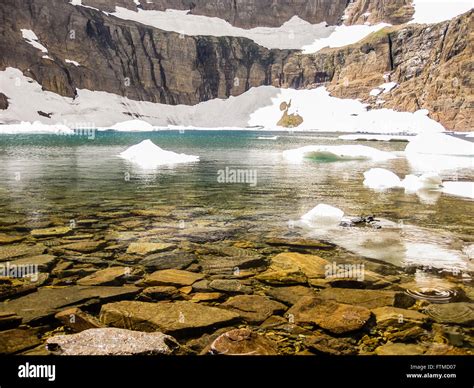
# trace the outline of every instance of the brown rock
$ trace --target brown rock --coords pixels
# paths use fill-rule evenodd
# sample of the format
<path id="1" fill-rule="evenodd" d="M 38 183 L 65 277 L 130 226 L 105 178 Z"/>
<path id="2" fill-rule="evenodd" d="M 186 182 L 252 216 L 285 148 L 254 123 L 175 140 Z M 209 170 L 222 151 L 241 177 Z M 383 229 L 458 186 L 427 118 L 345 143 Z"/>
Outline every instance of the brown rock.
<path id="1" fill-rule="evenodd" d="M 203 331 L 230 324 L 238 319 L 238 315 L 230 311 L 218 308 L 205 306 L 195 303 L 184 301 L 183 302 L 163 303 L 127 302 L 120 302 L 104 305 L 101 310 L 100 317 L 101 322 L 109 326 L 117 327 L 140 331 L 151 332 L 158 330 L 167 333 L 178 335 L 188 335 L 198 331 Z"/>
<path id="2" fill-rule="evenodd" d="M 83 286 L 113 286 L 122 285 L 130 274 L 130 268 L 124 267 L 111 267 L 106 269 L 98 271 L 77 281 L 77 284 Z"/>
<path id="3" fill-rule="evenodd" d="M 218 355 L 243 355 L 247 356 L 254 355 L 277 355 L 277 346 L 274 342 L 247 329 L 236 329 L 225 333 L 218 337 L 212 344 L 210 348 L 210 353 Z"/>
<path id="4" fill-rule="evenodd" d="M 100 328 L 104 326 L 94 317 L 84 312 L 78 308 L 69 308 L 71 309 L 64 310 L 56 314 L 55 317 L 57 319 L 64 325 L 70 328 L 75 332 L 79 332 L 90 329 L 95 328 Z"/>
<path id="5" fill-rule="evenodd" d="M 291 317 L 295 324 L 311 324 L 316 325 L 335 334 L 341 334 L 359 330 L 364 327 L 370 318 L 371 314 L 367 308 L 359 306 L 354 306 L 337 303 L 333 301 L 312 297 L 304 297 L 287 312 L 287 316 Z"/>
<path id="6" fill-rule="evenodd" d="M 230 310 L 238 314 L 242 319 L 251 324 L 257 324 L 262 322 L 274 314 L 284 312 L 287 308 L 286 306 L 278 302 L 273 301 L 263 296 L 255 295 L 241 295 L 229 298 L 226 302 L 221 305 L 222 307 Z"/>
<path id="7" fill-rule="evenodd" d="M 351 355 L 355 355 L 358 353 L 357 349 L 348 339 L 342 338 L 335 338 L 328 335 L 322 333 L 318 333 L 317 335 L 306 338 L 303 344 L 310 349 L 319 353 L 333 355 L 342 355 L 346 356 Z"/>
<path id="8" fill-rule="evenodd" d="M 145 278 L 143 282 L 146 286 L 175 286 L 177 287 L 190 286 L 194 283 L 204 278 L 204 275 L 186 271 L 170 269 L 170 270 L 157 271 L 150 275 Z"/>
<path id="9" fill-rule="evenodd" d="M 331 288 L 322 290 L 318 295 L 321 298 L 327 300 L 333 300 L 337 302 L 363 306 L 370 309 L 386 306 L 391 306 L 403 308 L 409 307 L 415 303 L 415 300 L 411 297 L 401 292 L 380 290 L 365 290 L 353 289 Z"/>
<path id="10" fill-rule="evenodd" d="M 266 283 L 279 285 L 286 284 L 290 284 L 307 283 L 309 279 L 325 277 L 325 267 L 330 263 L 318 256 L 301 254 L 299 253 L 288 252 L 286 253 L 282 253 L 272 258 L 268 270 L 256 276 L 257 279 Z"/>
<path id="11" fill-rule="evenodd" d="M 0 332 L 0 355 L 14 354 L 36 346 L 42 342 L 38 338 L 36 330 L 31 329 L 12 329 L 10 330 Z"/>
<path id="12" fill-rule="evenodd" d="M 136 242 L 129 245 L 127 250 L 127 254 L 134 254 L 143 256 L 148 255 L 159 252 L 167 251 L 176 248 L 176 245 L 167 243 L 140 242 Z"/>

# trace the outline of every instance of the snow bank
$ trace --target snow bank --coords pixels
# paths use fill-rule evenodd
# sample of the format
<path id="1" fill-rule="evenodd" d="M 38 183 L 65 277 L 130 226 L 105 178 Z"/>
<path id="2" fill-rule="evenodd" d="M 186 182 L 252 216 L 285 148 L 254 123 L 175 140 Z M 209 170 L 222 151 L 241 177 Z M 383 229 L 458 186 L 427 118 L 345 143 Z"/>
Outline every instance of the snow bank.
<path id="1" fill-rule="evenodd" d="M 173 165 L 183 163 L 199 162 L 199 157 L 190 155 L 180 154 L 171 151 L 167 151 L 162 149 L 156 145 L 150 140 L 145 140 L 139 144 L 131 147 L 119 155 L 122 158 L 143 168 L 155 168 L 162 165 Z"/>
<path id="2" fill-rule="evenodd" d="M 26 41 L 28 43 L 37 49 L 43 52 L 44 53 L 48 53 L 48 51 L 45 46 L 44 46 L 40 43 L 38 38 L 36 34 L 31 30 L 27 29 L 22 29 L 21 28 L 22 36 Z"/>
<path id="3" fill-rule="evenodd" d="M 446 194 L 456 196 L 474 199 L 474 182 L 444 182 L 442 191 Z"/>
<path id="4" fill-rule="evenodd" d="M 65 59 L 65 62 L 69 64 L 72 64 L 77 67 L 81 66 L 78 62 L 73 60 L 67 59 Z"/>
<path id="5" fill-rule="evenodd" d="M 109 127 L 104 128 L 100 128 L 103 129 L 110 130 L 114 130 L 120 132 L 152 132 L 154 129 L 152 125 L 144 121 L 140 120 L 132 120 L 128 121 L 122 122 Z"/>
<path id="6" fill-rule="evenodd" d="M 46 124 L 62 124 L 72 128 L 82 127 L 91 128 L 110 127 L 119 122 L 129 121 L 131 117 L 141 118 L 153 126 L 161 128 L 226 129 L 224 128 L 255 129 L 274 131 L 286 131 L 290 129 L 276 126 L 282 116 L 280 106 L 281 102 L 292 100 L 292 106 L 289 113 L 299 113 L 305 121 L 296 129 L 304 131 L 345 132 L 359 132 L 383 134 L 414 133 L 443 131 L 444 127 L 426 116 L 426 112 L 402 113 L 386 109 L 367 111 L 366 106 L 357 100 L 335 98 L 330 96 L 327 90 L 323 87 L 311 90 L 301 90 L 281 89 L 270 86 L 254 88 L 239 96 L 226 99 L 215 99 L 192 106 L 180 105 L 174 106 L 149 102 L 140 102 L 106 92 L 77 89 L 77 96 L 74 100 L 42 89 L 36 81 L 24 76 L 19 69 L 8 68 L 0 73 L 0 91 L 9 98 L 9 108 L 1 112 L 0 123 L 9 124 L 24 121 L 39 121 Z M 39 111 L 51 113 L 50 118 L 39 115 Z"/>
<path id="7" fill-rule="evenodd" d="M 418 136 L 411 140 L 406 149 L 405 152 L 409 154 L 411 153 L 428 154 L 451 155 L 456 156 L 474 156 L 474 142 L 472 142 L 441 133 L 435 134 L 423 134 Z"/>
<path id="8" fill-rule="evenodd" d="M 237 28 L 221 18 L 189 14 L 188 11 L 172 10 L 161 11 L 140 9 L 136 11 L 117 6 L 115 11 L 111 15 L 124 20 L 130 20 L 166 31 L 174 32 L 189 36 L 196 36 L 201 35 L 223 37 L 227 36 L 248 38 L 260 45 L 272 49 L 299 49 L 311 43 L 316 39 L 324 39 L 330 36 L 334 31 L 335 27 L 327 27 L 325 23 L 313 25 L 296 16 L 278 28 L 260 27 L 249 29 Z"/>
<path id="9" fill-rule="evenodd" d="M 283 152 L 283 156 L 288 160 L 294 162 L 300 162 L 306 158 L 312 158 L 330 161 L 345 160 L 372 160 L 383 161 L 396 158 L 392 153 L 381 151 L 370 147 L 358 145 L 328 146 L 318 145 L 312 145 L 296 149 L 288 150 Z"/>
<path id="10" fill-rule="evenodd" d="M 439 132 L 444 131 L 444 126 L 427 117 L 428 111 L 422 110 L 412 113 L 404 113 L 386 109 L 373 110 L 367 111 L 365 104 L 353 99 L 341 99 L 331 96 L 324 86 L 315 89 L 307 90 L 279 89 L 276 97 L 272 98 L 272 104 L 257 109 L 250 117 L 249 126 L 255 126 L 259 125 L 270 130 L 282 129 L 276 125 L 282 116 L 280 105 L 283 101 L 287 102 L 291 100 L 292 104 L 288 114 L 299 114 L 304 120 L 302 124 L 296 128 L 300 130 L 317 130 L 331 132 L 398 133 L 416 134 L 424 132 Z M 258 103 L 257 107 L 263 105 Z"/>
<path id="11" fill-rule="evenodd" d="M 317 38 L 313 43 L 302 48 L 304 53 L 307 54 L 315 53 L 324 48 L 328 47 L 330 48 L 341 47 L 355 43 L 363 39 L 372 33 L 380 30 L 390 25 L 391 24 L 381 23 L 376 25 L 370 26 L 367 25 L 337 26 L 332 34 L 325 38 Z"/>
<path id="12" fill-rule="evenodd" d="M 418 23 L 423 24 L 436 23 L 449 20 L 468 11 L 474 7 L 474 4 L 472 0 L 413 0 L 415 11 L 414 17 L 411 23 Z"/>
<path id="13" fill-rule="evenodd" d="M 398 84 L 394 82 L 388 82 L 390 83 L 385 83 L 374 89 L 370 92 L 370 96 L 378 96 L 381 94 L 389 93 L 392 90 L 397 86 L 398 86 Z"/>
<path id="14" fill-rule="evenodd" d="M 51 125 L 43 124 L 39 122 L 22 122 L 18 124 L 0 125 L 0 134 L 29 134 L 33 133 L 40 134 L 50 134 L 65 135 L 69 135 L 75 132 L 65 125 L 58 124 L 56 125 Z"/>
<path id="15" fill-rule="evenodd" d="M 337 208 L 324 204 L 320 204 L 306 214 L 301 217 L 301 221 L 305 224 L 311 227 L 334 227 L 338 226 L 341 222 L 344 216 L 344 212 Z"/>

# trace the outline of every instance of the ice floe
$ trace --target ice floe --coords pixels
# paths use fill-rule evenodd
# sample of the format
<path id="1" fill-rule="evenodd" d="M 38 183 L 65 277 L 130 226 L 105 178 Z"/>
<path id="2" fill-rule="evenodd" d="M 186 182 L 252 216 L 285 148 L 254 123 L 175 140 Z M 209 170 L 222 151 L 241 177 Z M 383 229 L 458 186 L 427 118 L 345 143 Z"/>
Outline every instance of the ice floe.
<path id="1" fill-rule="evenodd" d="M 474 4 L 472 0 L 413 0 L 413 4 L 415 9 L 415 13 L 411 23 L 436 23 L 449 20 L 468 11 L 474 7 Z"/>
<path id="2" fill-rule="evenodd" d="M 356 145 L 328 146 L 322 145 L 311 145 L 296 149 L 288 150 L 283 152 L 283 156 L 289 161 L 298 163 L 308 158 L 324 161 L 353 160 L 370 160 L 383 161 L 397 158 L 394 154 L 376 149 L 371 147 Z"/>
<path id="3" fill-rule="evenodd" d="M 172 165 L 184 163 L 199 162 L 199 157 L 185 154 L 178 154 L 174 152 L 164 150 L 156 145 L 150 140 L 146 140 L 138 144 L 131 147 L 119 155 L 122 158 L 142 168 L 155 168 L 164 165 Z"/>
<path id="4" fill-rule="evenodd" d="M 443 193 L 459 197 L 474 199 L 474 182 L 443 182 L 443 190 L 442 188 Z"/>
<path id="5" fill-rule="evenodd" d="M 465 140 L 449 135 L 441 133 L 433 133 L 429 134 L 422 134 L 412 139 L 407 146 L 405 153 L 431 154 L 443 155 L 462 156 L 474 156 L 474 142 Z"/>
<path id="6" fill-rule="evenodd" d="M 377 190 L 382 190 L 401 186 L 401 180 L 397 175 L 390 171 L 385 169 L 379 168 L 374 168 L 364 173 L 364 177 L 365 179 L 363 183 L 366 187 Z"/>
<path id="7" fill-rule="evenodd" d="M 319 204 L 312 210 L 301 217 L 301 221 L 308 226 L 313 227 L 334 227 L 339 226 L 344 216 L 344 212 L 337 208 L 329 205 L 323 204 Z"/>
<path id="8" fill-rule="evenodd" d="M 44 53 L 48 53 L 48 51 L 46 47 L 40 43 L 38 38 L 36 34 L 31 30 L 27 29 L 21 29 L 22 36 L 26 41 L 28 43 L 37 49 L 43 52 Z M 50 59 L 52 58 L 47 57 Z"/>

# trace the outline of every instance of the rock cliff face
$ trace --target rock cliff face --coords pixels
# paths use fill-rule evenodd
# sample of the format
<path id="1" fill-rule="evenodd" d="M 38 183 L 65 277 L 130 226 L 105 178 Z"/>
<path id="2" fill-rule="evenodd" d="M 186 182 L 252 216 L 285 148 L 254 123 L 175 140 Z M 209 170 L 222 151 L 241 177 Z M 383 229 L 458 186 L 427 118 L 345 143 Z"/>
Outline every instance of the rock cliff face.
<path id="1" fill-rule="evenodd" d="M 403 24 L 411 20 L 414 14 L 414 8 L 412 4 L 412 0 L 356 0 L 349 5 L 346 12 L 345 23 L 349 25 L 366 23 L 375 24 L 381 22 L 386 22 L 395 25 Z"/>
<path id="2" fill-rule="evenodd" d="M 261 47 L 249 40 L 242 38 L 192 37 L 159 30 L 139 24 L 114 18 L 92 9 L 72 6 L 61 0 L 5 0 L 0 6 L 4 15 L 15 15 L 0 26 L 0 32 L 3 37 L 0 43 L 0 51 L 5 54 L 0 58 L 0 69 L 10 66 L 18 68 L 36 80 L 47 90 L 71 97 L 75 95 L 76 88 L 105 91 L 126 96 L 132 99 L 172 104 L 193 104 L 215 98 L 224 98 L 242 93 L 252 87 L 271 84 L 284 59 L 290 53 L 276 50 L 271 51 Z M 21 36 L 20 29 L 30 29 L 34 31 L 43 45 L 47 47 L 49 59 L 43 58 L 44 54 L 27 43 Z M 66 59 L 77 61 L 81 66 L 67 63 Z"/>
<path id="3" fill-rule="evenodd" d="M 168 9 L 188 10 L 193 14 L 221 18 L 238 27 L 249 28 L 263 26 L 276 27 L 280 26 L 295 15 L 313 24 L 325 21 L 332 25 L 338 24 L 341 20 L 349 0 L 140 0 L 140 8 L 147 10 L 158 10 L 162 11 Z M 112 12 L 116 5 L 136 10 L 137 6 L 133 0 L 83 0 L 83 4 L 91 6 L 107 11 Z"/>
<path id="4" fill-rule="evenodd" d="M 415 111 L 421 109 L 428 109 L 432 118 L 440 122 L 447 128 L 455 130 L 472 130 L 474 125 L 472 112 L 474 102 L 472 94 L 473 87 L 472 74 L 474 38 L 472 26 L 473 11 L 450 21 L 430 26 L 411 25 L 387 28 L 371 35 L 359 43 L 339 49 L 325 49 L 313 55 L 294 54 L 285 62 L 283 86 L 304 89 L 325 82 L 333 95 L 346 98 L 359 98 L 371 104 L 372 108 L 386 107 L 401 111 Z M 370 91 L 388 81 L 396 82 L 398 86 L 390 92 L 376 97 L 370 95 Z"/>
<path id="5" fill-rule="evenodd" d="M 402 111 L 429 110 L 431 117 L 439 121 L 448 129 L 472 130 L 472 62 L 473 52 L 472 11 L 450 21 L 434 25 L 403 25 L 391 27 L 373 34 L 356 44 L 340 48 L 324 49 L 315 54 L 305 55 L 295 50 L 268 50 L 247 39 L 232 37 L 186 36 L 115 18 L 93 9 L 71 5 L 65 0 L 3 0 L 0 4 L 0 14 L 5 16 L 0 26 L 0 70 L 10 67 L 17 68 L 40 83 L 43 89 L 74 98 L 77 89 L 100 90 L 128 97 L 133 100 L 192 105 L 207 100 L 239 95 L 254 87 L 264 85 L 301 89 L 325 85 L 334 96 L 361 99 L 374 108 L 387 107 Z M 347 11 L 347 23 L 360 23 L 364 13 L 371 12 L 375 20 L 402 21 L 411 16 L 409 1 L 357 0 Z M 21 29 L 32 29 L 48 51 L 47 55 L 29 44 L 22 38 Z M 315 10 L 319 4 L 326 13 L 334 12 L 335 1 L 327 10 L 324 5 L 328 1 L 316 1 L 309 2 L 275 1 L 279 7 L 293 3 Z M 201 8 L 220 15 L 230 6 L 225 1 L 208 2 L 208 7 L 196 0 L 194 11 Z M 370 91 L 389 80 L 399 85 L 390 92 L 376 97 L 370 95 Z M 239 9 L 250 9 L 257 14 L 271 14 L 261 10 L 256 2 L 237 2 Z M 148 4 L 142 0 L 142 6 L 178 7 L 171 0 Z M 111 6 L 109 0 L 90 0 L 82 3 L 104 7 Z M 392 11 L 392 4 L 408 12 L 401 16 Z M 6 107 L 9 101 L 0 96 L 0 107 Z M 130 6 L 126 0 L 122 0 L 122 5 Z M 78 62 L 78 67 L 66 59 Z M 387 14 L 396 19 L 387 19 Z"/>

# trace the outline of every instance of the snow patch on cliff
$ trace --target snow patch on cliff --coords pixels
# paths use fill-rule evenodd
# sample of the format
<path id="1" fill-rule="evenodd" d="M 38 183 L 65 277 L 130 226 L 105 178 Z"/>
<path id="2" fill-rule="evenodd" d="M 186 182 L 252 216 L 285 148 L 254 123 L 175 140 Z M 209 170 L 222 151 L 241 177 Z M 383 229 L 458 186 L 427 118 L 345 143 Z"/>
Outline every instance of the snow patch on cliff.
<path id="1" fill-rule="evenodd" d="M 46 47 L 40 43 L 39 39 L 35 33 L 31 30 L 27 29 L 21 29 L 22 36 L 25 40 L 28 43 L 37 49 L 43 52 L 44 53 L 48 53 L 48 51 Z"/>
<path id="2" fill-rule="evenodd" d="M 414 17 L 411 23 L 425 24 L 442 22 L 453 18 L 471 10 L 474 6 L 474 2 L 471 0 L 413 0 L 415 11 Z"/>

